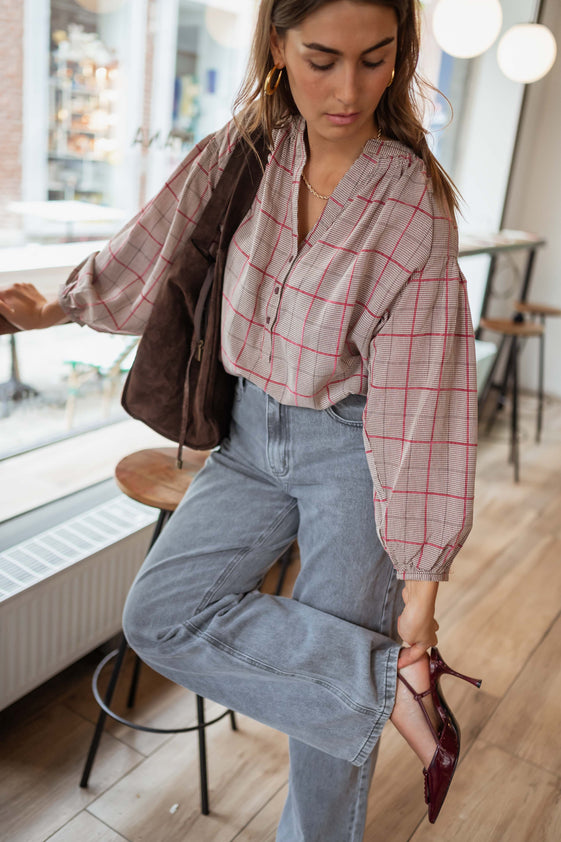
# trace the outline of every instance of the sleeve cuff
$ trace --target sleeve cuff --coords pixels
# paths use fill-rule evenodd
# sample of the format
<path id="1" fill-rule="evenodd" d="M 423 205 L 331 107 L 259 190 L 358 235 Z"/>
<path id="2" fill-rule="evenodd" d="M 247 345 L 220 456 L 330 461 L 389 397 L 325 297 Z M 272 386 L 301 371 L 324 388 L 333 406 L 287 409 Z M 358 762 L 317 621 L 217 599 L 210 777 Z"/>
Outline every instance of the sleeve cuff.
<path id="1" fill-rule="evenodd" d="M 427 571 L 429 572 L 417 571 L 400 571 L 396 570 L 396 577 L 401 581 L 405 580 L 428 581 L 449 581 L 449 571 L 437 572 Z"/>

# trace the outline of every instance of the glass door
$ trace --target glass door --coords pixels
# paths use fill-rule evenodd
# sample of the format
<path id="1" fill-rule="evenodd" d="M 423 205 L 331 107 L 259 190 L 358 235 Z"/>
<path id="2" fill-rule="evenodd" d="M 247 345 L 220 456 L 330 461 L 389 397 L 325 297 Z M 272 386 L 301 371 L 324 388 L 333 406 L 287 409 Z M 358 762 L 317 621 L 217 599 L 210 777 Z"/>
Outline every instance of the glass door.
<path id="1" fill-rule="evenodd" d="M 150 136 L 147 140 L 149 148 L 147 167 L 147 190 L 149 196 L 155 192 L 198 140 L 221 127 L 231 118 L 233 101 L 243 78 L 251 41 L 255 3 L 251 0 L 158 0 L 153 20 L 155 28 L 154 63 Z"/>

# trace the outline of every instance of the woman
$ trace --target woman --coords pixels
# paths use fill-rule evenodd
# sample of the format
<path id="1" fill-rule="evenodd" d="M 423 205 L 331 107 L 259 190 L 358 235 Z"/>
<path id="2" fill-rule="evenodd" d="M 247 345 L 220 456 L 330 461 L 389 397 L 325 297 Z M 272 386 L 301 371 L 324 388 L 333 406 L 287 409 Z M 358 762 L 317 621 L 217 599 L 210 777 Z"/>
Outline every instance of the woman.
<path id="1" fill-rule="evenodd" d="M 180 684 L 290 734 L 290 789 L 278 829 L 278 842 L 361 840 L 379 733 L 389 717 L 424 763 L 430 821 L 437 817 L 457 760 L 459 734 L 437 687 L 438 675 L 447 669 L 436 652 L 435 594 L 470 529 L 475 461 L 476 391 L 473 337 L 464 280 L 458 268 L 454 189 L 429 151 L 412 98 L 418 50 L 416 0 L 262 0 L 251 62 L 235 120 L 194 149 L 154 200 L 106 248 L 74 273 L 56 302 L 47 302 L 31 287 L 15 287 L 1 294 L 0 313 L 22 328 L 43 327 L 71 319 L 102 330 L 141 333 L 178 245 L 192 230 L 235 144 L 259 125 L 270 135 L 271 152 L 256 198 L 231 242 L 224 279 L 222 314 L 222 359 L 227 370 L 239 377 L 230 434 L 213 452 L 144 564 L 126 602 L 124 626 L 128 640 L 145 661 Z M 302 563 L 291 600 L 257 591 L 268 568 L 297 537 Z"/>

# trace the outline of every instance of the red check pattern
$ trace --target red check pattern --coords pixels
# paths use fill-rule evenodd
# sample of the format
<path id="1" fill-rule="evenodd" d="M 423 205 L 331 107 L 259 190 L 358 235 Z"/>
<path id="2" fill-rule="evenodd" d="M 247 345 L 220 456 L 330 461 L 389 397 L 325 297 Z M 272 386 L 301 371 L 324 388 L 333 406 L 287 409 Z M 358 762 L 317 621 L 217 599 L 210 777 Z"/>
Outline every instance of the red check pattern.
<path id="1" fill-rule="evenodd" d="M 234 374 L 242 375 L 285 404 L 322 409 L 354 392 L 368 395 L 364 421 L 365 450 L 374 483 L 374 510 L 379 533 L 400 578 L 446 580 L 450 566 L 471 527 L 476 450 L 476 377 L 473 338 L 465 281 L 457 265 L 457 229 L 434 199 L 421 161 L 399 142 L 371 140 L 337 186 L 317 223 L 298 249 L 297 229 L 298 193 L 306 155 L 303 120 L 296 120 L 291 127 L 278 133 L 258 194 L 230 246 L 225 276 L 222 321 L 222 354 L 225 367 Z M 231 124 L 195 148 L 151 203 L 96 256 L 92 256 L 61 291 L 61 303 L 73 319 L 101 330 L 141 333 L 157 291 L 182 240 L 191 233 L 236 141 Z"/>

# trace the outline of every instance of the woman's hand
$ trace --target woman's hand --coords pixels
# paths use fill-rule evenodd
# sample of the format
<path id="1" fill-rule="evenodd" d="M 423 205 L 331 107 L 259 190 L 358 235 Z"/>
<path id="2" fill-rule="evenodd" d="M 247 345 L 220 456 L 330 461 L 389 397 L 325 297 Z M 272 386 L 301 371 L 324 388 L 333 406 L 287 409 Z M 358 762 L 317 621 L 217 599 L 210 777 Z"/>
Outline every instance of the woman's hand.
<path id="1" fill-rule="evenodd" d="M 398 661 L 398 670 L 420 659 L 428 648 L 437 644 L 437 631 L 439 627 L 435 619 L 435 603 L 439 582 L 408 580 L 402 593 L 405 607 L 398 620 L 398 631 L 404 642 L 410 647 L 402 649 Z"/>
<path id="2" fill-rule="evenodd" d="M 67 321 L 67 317 L 57 301 L 48 301 L 32 284 L 24 283 L 17 283 L 10 287 L 0 290 L 0 314 L 16 327 L 22 330 L 29 330 L 49 327 Z"/>

